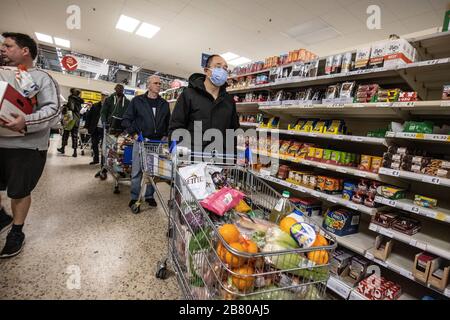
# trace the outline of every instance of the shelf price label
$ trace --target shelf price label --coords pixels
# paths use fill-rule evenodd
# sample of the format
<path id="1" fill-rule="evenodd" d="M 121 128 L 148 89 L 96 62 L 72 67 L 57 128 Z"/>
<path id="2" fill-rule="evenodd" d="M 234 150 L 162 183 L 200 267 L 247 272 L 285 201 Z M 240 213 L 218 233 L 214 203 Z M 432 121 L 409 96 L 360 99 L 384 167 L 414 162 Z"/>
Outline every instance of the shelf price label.
<path id="1" fill-rule="evenodd" d="M 335 104 L 331 104 L 327 105 L 327 108 L 333 108 L 331 109 L 336 108 L 344 108 L 345 106 L 346 105 L 341 103 L 337 103 Z"/>
<path id="2" fill-rule="evenodd" d="M 370 230 L 376 232 L 378 232 L 379 227 L 378 226 L 374 224 L 370 224 L 369 229 Z"/>
<path id="3" fill-rule="evenodd" d="M 330 277 L 330 278 L 327 284 L 328 288 L 335 292 L 343 298 L 346 299 L 349 297 L 350 292 L 350 288 L 344 284 L 343 284 L 337 280 L 333 277 Z"/>
<path id="4" fill-rule="evenodd" d="M 440 178 L 432 176 L 426 176 L 422 178 L 422 182 L 428 183 L 436 185 L 440 185 L 441 183 L 441 182 Z"/>
<path id="5" fill-rule="evenodd" d="M 364 301 L 367 300 L 365 297 L 355 291 L 352 291 L 350 295 L 349 300 L 355 301 L 364 300 Z"/>
<path id="6" fill-rule="evenodd" d="M 444 213 L 438 212 L 435 215 L 435 219 L 439 220 L 440 221 L 446 221 L 447 219 L 446 215 Z"/>
<path id="7" fill-rule="evenodd" d="M 440 141 L 444 142 L 446 141 L 450 141 L 450 135 L 433 135 L 431 139 L 436 141 Z"/>
<path id="8" fill-rule="evenodd" d="M 378 103 L 377 102 L 376 107 L 386 108 L 387 107 L 392 107 L 392 103 Z"/>
<path id="9" fill-rule="evenodd" d="M 358 205 L 356 204 L 350 204 L 349 207 L 350 208 L 356 211 L 359 209 Z"/>
<path id="10" fill-rule="evenodd" d="M 365 256 L 366 258 L 372 261 L 374 260 L 374 255 L 372 253 L 368 252 L 365 254 Z"/>
<path id="11" fill-rule="evenodd" d="M 425 139 L 425 135 L 422 133 L 417 133 L 415 138 L 417 139 L 421 139 L 421 140 Z"/>
<path id="12" fill-rule="evenodd" d="M 345 169 L 341 168 L 337 168 L 336 171 L 340 173 L 346 174 L 349 172 Z"/>
<path id="13" fill-rule="evenodd" d="M 335 139 L 338 140 L 344 140 L 345 137 L 342 135 L 336 135 L 332 137 Z"/>
<path id="14" fill-rule="evenodd" d="M 416 133 L 403 133 L 401 136 L 404 138 L 410 138 L 415 139 L 416 137 Z"/>
<path id="15" fill-rule="evenodd" d="M 379 228 L 378 232 L 383 235 L 390 238 L 393 238 L 394 236 L 392 232 L 384 228 Z"/>
<path id="16" fill-rule="evenodd" d="M 351 139 L 353 140 L 352 141 L 358 142 L 362 142 L 365 140 L 361 137 L 355 137 Z"/>
<path id="17" fill-rule="evenodd" d="M 446 101 L 441 101 L 441 107 L 450 107 L 450 100 Z"/>
<path id="18" fill-rule="evenodd" d="M 416 247 L 424 251 L 427 251 L 427 244 L 420 242 L 417 241 L 415 247 Z"/>
<path id="19" fill-rule="evenodd" d="M 388 198 L 387 205 L 388 205 L 392 207 L 396 207 L 397 205 L 397 201 L 393 200 L 389 200 Z"/>
<path id="20" fill-rule="evenodd" d="M 410 209 L 411 212 L 418 214 L 420 214 L 420 208 L 415 206 L 412 206 Z"/>

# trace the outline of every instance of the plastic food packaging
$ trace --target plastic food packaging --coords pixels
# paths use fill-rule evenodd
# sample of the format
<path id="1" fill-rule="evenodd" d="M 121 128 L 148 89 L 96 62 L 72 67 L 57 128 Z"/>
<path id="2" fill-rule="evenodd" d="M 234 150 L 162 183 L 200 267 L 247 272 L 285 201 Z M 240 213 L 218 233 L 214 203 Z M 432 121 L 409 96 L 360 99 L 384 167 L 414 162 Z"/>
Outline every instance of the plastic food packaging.
<path id="1" fill-rule="evenodd" d="M 227 212 L 238 205 L 240 201 L 244 199 L 245 195 L 243 193 L 231 188 L 226 187 L 216 192 L 209 196 L 204 200 L 199 203 L 206 209 L 220 216 L 222 216 Z"/>

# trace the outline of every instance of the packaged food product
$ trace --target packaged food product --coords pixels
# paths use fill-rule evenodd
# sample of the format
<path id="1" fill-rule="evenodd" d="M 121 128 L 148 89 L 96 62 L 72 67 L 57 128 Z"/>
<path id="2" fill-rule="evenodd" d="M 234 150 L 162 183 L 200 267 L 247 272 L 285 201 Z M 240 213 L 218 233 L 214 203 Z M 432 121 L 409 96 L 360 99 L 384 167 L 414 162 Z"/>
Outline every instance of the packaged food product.
<path id="1" fill-rule="evenodd" d="M 401 92 L 399 96 L 399 102 L 411 102 L 418 101 L 418 96 L 417 92 Z"/>
<path id="2" fill-rule="evenodd" d="M 361 162 L 358 168 L 359 170 L 370 171 L 372 163 L 372 156 L 364 155 L 362 155 L 361 158 Z"/>
<path id="3" fill-rule="evenodd" d="M 240 201 L 244 199 L 245 195 L 243 193 L 231 188 L 226 187 L 212 194 L 205 199 L 199 203 L 206 209 L 220 216 L 222 216 L 228 211 L 238 205 Z"/>
<path id="4" fill-rule="evenodd" d="M 429 121 L 421 122 L 407 121 L 404 125 L 404 132 L 417 133 L 431 134 L 433 133 L 434 123 Z"/>
<path id="5" fill-rule="evenodd" d="M 429 208 L 433 208 L 437 207 L 437 203 L 438 203 L 436 199 L 431 198 L 419 195 L 415 195 L 415 198 L 414 203 L 419 206 L 422 207 Z"/>
<path id="6" fill-rule="evenodd" d="M 303 126 L 300 130 L 301 132 L 305 132 L 307 133 L 312 131 L 315 126 L 317 121 L 315 120 L 308 120 Z"/>
<path id="7" fill-rule="evenodd" d="M 332 194 L 341 192 L 341 183 L 339 179 L 334 178 L 326 177 L 325 182 L 325 186 L 324 191 L 327 193 Z"/>
<path id="8" fill-rule="evenodd" d="M 303 144 L 298 153 L 297 154 L 297 158 L 303 159 L 307 157 L 309 153 L 309 149 L 314 146 L 310 144 Z"/>
<path id="9" fill-rule="evenodd" d="M 295 205 L 299 208 L 301 213 L 305 216 L 311 217 L 312 216 L 321 216 L 322 214 L 322 203 L 316 199 L 314 198 L 300 198 L 298 202 L 294 202 Z"/>
<path id="10" fill-rule="evenodd" d="M 330 75 L 332 72 L 333 68 L 333 64 L 334 58 L 333 56 L 330 56 L 326 58 L 325 73 L 325 74 Z"/>
<path id="11" fill-rule="evenodd" d="M 350 211 L 346 209 L 333 207 L 329 209 L 326 214 L 323 224 L 323 228 L 332 233 L 338 236 L 344 236 L 356 233 L 358 232 L 360 219 L 360 214 L 356 212 Z"/>
<path id="12" fill-rule="evenodd" d="M 323 133 L 325 130 L 326 126 L 326 122 L 324 121 L 318 121 L 315 125 L 313 129 L 310 131 L 313 133 Z"/>
<path id="13" fill-rule="evenodd" d="M 419 232 L 421 228 L 421 223 L 418 221 L 414 219 L 406 217 L 397 217 L 397 219 L 393 222 L 391 227 L 392 229 L 411 236 Z"/>
<path id="14" fill-rule="evenodd" d="M 344 73 L 350 72 L 352 64 L 352 53 L 350 52 L 346 53 L 345 53 L 343 57 L 341 72 Z"/>
<path id="15" fill-rule="evenodd" d="M 342 152 L 338 151 L 334 151 L 334 149 L 331 154 L 331 161 L 333 164 L 337 164 L 340 163 Z"/>
<path id="16" fill-rule="evenodd" d="M 325 99 L 334 99 L 338 97 L 340 89 L 340 86 L 338 85 L 330 85 L 327 90 L 325 95 Z"/>
<path id="17" fill-rule="evenodd" d="M 352 182 L 344 182 L 343 189 L 343 196 L 342 194 L 343 199 L 351 201 L 355 193 L 356 189 L 356 184 Z"/>
<path id="18" fill-rule="evenodd" d="M 328 121 L 324 133 L 328 134 L 332 134 L 336 135 L 340 134 L 344 134 L 345 128 L 345 122 L 340 120 L 331 120 L 333 121 Z"/>
<path id="19" fill-rule="evenodd" d="M 350 265 L 351 260 L 354 255 L 350 253 L 341 250 L 337 250 L 333 253 L 333 257 L 330 261 L 330 272 L 336 275 L 340 276 L 345 269 Z"/>
<path id="20" fill-rule="evenodd" d="M 317 176 L 312 174 L 313 175 L 309 175 L 308 180 L 308 187 L 313 188 L 311 189 L 315 189 L 317 185 Z"/>
<path id="21" fill-rule="evenodd" d="M 327 177 L 325 176 L 318 176 L 317 178 L 316 189 L 320 191 L 324 191 L 325 189 L 325 185 Z"/>
<path id="22" fill-rule="evenodd" d="M 295 142 L 289 147 L 288 154 L 289 156 L 293 156 L 293 157 L 297 156 L 298 153 L 301 148 L 302 144 L 299 142 Z"/>
<path id="23" fill-rule="evenodd" d="M 369 62 L 370 58 L 371 51 L 371 47 L 368 47 L 357 50 L 357 51 L 355 63 L 355 69 L 359 69 L 366 68 Z"/>
<path id="24" fill-rule="evenodd" d="M 291 142 L 289 141 L 280 141 L 280 145 L 281 145 L 279 152 L 280 154 L 285 155 L 287 154 L 291 145 Z"/>
<path id="25" fill-rule="evenodd" d="M 442 100 L 450 100 L 450 84 L 448 85 L 444 85 L 443 90 L 442 96 Z"/>
<path id="26" fill-rule="evenodd" d="M 326 163 L 331 163 L 331 158 L 332 150 L 326 149 L 325 149 L 323 153 L 323 156 L 322 161 Z"/>
<path id="27" fill-rule="evenodd" d="M 374 173 L 378 173 L 378 172 L 382 165 L 383 158 L 381 157 L 372 157 L 371 167 L 371 171 Z"/>
<path id="28" fill-rule="evenodd" d="M 331 73 L 333 74 L 337 74 L 341 73 L 341 69 L 343 56 L 342 54 L 338 54 L 333 57 L 333 63 Z"/>
<path id="29" fill-rule="evenodd" d="M 315 241 L 317 236 L 314 227 L 306 223 L 296 223 L 298 224 L 294 224 L 291 228 L 291 235 L 296 241 L 300 247 L 301 248 L 311 248 Z"/>
<path id="30" fill-rule="evenodd" d="M 382 197 L 392 200 L 397 200 L 404 199 L 406 196 L 406 191 L 407 190 L 389 186 L 381 186 L 377 188 L 377 194 Z"/>
<path id="31" fill-rule="evenodd" d="M 356 83 L 354 82 L 345 82 L 347 83 L 343 83 L 340 92 L 340 98 L 353 98 L 353 95 Z"/>
<path id="32" fill-rule="evenodd" d="M 384 228 L 391 228 L 392 225 L 396 220 L 398 216 L 397 214 L 382 212 L 378 212 L 373 216 L 372 221 L 372 223 L 376 224 Z"/>
<path id="33" fill-rule="evenodd" d="M 315 160 L 320 161 L 323 159 L 324 149 L 320 148 L 315 148 L 315 152 L 314 157 Z"/>
<path id="34" fill-rule="evenodd" d="M 281 165 L 279 168 L 277 176 L 278 179 L 284 180 L 288 178 L 290 169 L 289 167 L 285 165 Z"/>
<path id="35" fill-rule="evenodd" d="M 384 41 L 372 45 L 371 55 L 369 63 L 369 67 L 374 68 L 382 67 L 384 62 L 384 58 L 385 52 L 386 42 Z"/>

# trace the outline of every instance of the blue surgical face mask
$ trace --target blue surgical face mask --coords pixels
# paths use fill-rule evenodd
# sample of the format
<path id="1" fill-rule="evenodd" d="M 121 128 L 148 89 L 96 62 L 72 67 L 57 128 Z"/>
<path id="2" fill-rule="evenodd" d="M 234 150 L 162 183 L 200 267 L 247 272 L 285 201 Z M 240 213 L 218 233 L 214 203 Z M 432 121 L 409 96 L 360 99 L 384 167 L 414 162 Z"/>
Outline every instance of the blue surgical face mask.
<path id="1" fill-rule="evenodd" d="M 215 68 L 210 68 L 210 69 L 212 72 L 212 74 L 210 78 L 211 82 L 217 87 L 221 87 L 222 86 L 227 82 L 228 76 L 228 72 L 222 68 L 221 67 L 217 67 Z"/>

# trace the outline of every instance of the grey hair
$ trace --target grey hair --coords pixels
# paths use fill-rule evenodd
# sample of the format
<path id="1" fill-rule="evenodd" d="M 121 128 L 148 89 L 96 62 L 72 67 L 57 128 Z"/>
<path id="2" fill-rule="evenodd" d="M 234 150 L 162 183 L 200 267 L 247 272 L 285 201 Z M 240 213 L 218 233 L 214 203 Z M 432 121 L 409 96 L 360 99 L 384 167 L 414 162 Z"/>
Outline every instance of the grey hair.
<path id="1" fill-rule="evenodd" d="M 149 84 L 151 80 L 156 78 L 161 79 L 158 75 L 152 75 L 148 77 L 146 82 L 147 86 Z"/>

